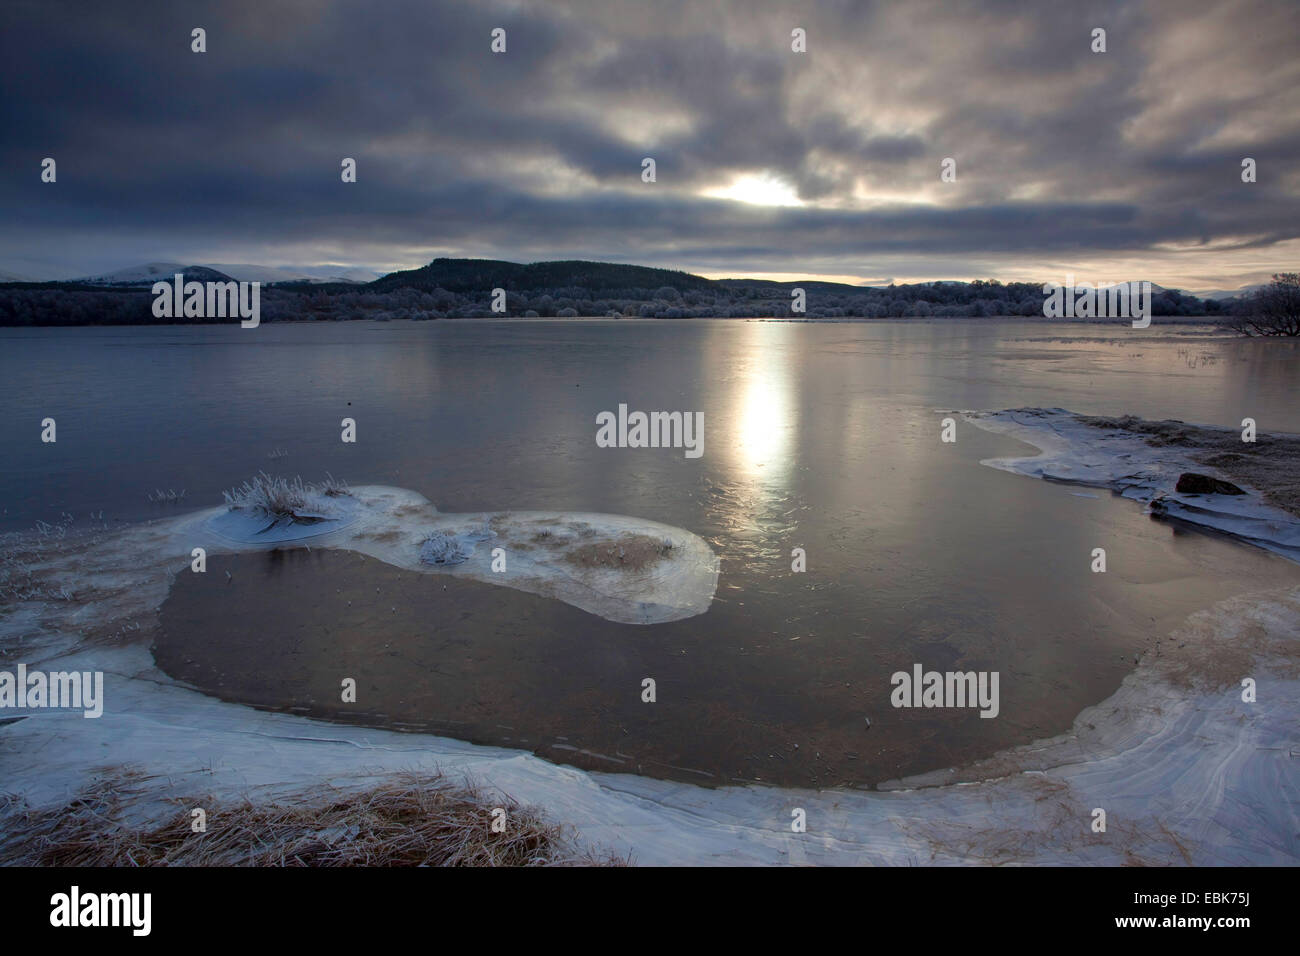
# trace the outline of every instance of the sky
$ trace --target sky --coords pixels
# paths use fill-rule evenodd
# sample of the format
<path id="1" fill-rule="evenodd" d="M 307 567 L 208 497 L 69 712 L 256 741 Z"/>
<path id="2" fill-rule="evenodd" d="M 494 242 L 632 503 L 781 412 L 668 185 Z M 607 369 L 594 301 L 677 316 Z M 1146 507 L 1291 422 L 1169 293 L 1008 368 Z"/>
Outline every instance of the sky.
<path id="1" fill-rule="evenodd" d="M 623 0 L 550 4 L 422 0 L 101 4 L 7 0 L 0 10 L 0 272 L 44 279 L 98 274 L 151 261 L 414 268 L 442 255 L 530 261 L 579 258 L 676 268 L 709 276 L 803 277 L 862 283 L 948 279 L 1148 281 L 1192 290 L 1233 289 L 1300 266 L 1300 4 L 1289 0 L 1158 0 L 1154 2 L 815 2 Z M 341 181 L 343 158 L 356 159 L 356 183 Z M 206 53 L 192 52 L 193 28 L 206 30 Z M 56 182 L 41 181 L 44 158 L 55 159 Z M 1244 158 L 1255 160 L 1256 182 L 1241 181 Z M 505 53 L 491 50 L 495 28 L 505 30 Z M 794 29 L 805 31 L 806 53 L 792 50 Z M 655 182 L 643 181 L 644 159 L 655 160 Z M 1094 29 L 1105 29 L 1105 52 L 1094 52 Z"/>

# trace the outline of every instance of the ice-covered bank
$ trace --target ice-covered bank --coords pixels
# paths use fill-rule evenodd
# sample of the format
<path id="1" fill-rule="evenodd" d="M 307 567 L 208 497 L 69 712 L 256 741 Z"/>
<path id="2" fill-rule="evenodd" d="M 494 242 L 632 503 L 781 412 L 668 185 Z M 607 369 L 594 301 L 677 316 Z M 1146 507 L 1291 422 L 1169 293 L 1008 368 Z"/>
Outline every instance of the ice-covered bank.
<path id="1" fill-rule="evenodd" d="M 327 723 L 214 700 L 178 683 L 156 668 L 149 649 L 159 607 L 175 573 L 188 573 L 190 549 L 205 517 L 189 517 L 123 529 L 6 539 L 5 568 L 21 568 L 21 580 L 6 578 L 0 624 L 0 670 L 20 661 L 47 669 L 105 671 L 104 715 L 97 719 L 46 711 L 0 725 L 0 789 L 38 807 L 60 804 L 107 767 L 134 768 L 132 812 L 155 823 L 175 818 L 177 805 L 202 807 L 206 798 L 270 801 L 312 783 L 361 788 L 397 772 L 439 770 L 450 778 L 467 776 L 545 810 L 554 821 L 575 827 L 581 838 L 644 863 L 844 864 L 1001 863 L 1300 864 L 1300 744 L 1300 591 L 1239 597 L 1194 616 L 1143 659 L 1114 696 L 1080 714 L 1071 733 L 1005 753 L 972 769 L 900 782 L 886 792 L 792 790 L 757 787 L 711 789 L 625 774 L 587 773 L 524 753 L 441 738 Z M 378 551 L 400 542 L 365 538 L 366 516 L 332 533 Z M 1245 675 L 1258 681 L 1257 703 L 1242 702 L 1239 681 Z M 394 492 L 402 502 L 424 507 L 394 490 L 355 489 L 360 502 Z M 807 833 L 791 832 L 792 811 L 806 811 Z M 1092 832 L 1095 808 L 1106 810 L 1107 832 Z M 524 524 L 529 539 L 552 527 Z M 480 529 L 477 519 L 449 530 Z"/>
<path id="2" fill-rule="evenodd" d="M 1243 441 L 1239 430 L 1169 421 L 1152 422 L 1128 416 L 1117 418 L 1082 416 L 1061 408 L 1022 408 L 993 412 L 962 412 L 964 419 L 981 428 L 1013 437 L 1041 449 L 1037 456 L 991 459 L 982 464 L 1018 474 L 1103 488 L 1147 505 L 1152 513 L 1231 535 L 1300 562 L 1300 436 L 1258 434 L 1253 442 Z M 1223 479 L 1243 486 L 1245 494 L 1193 493 L 1178 490 L 1180 476 L 1189 473 Z"/>
<path id="3" fill-rule="evenodd" d="M 219 507 L 157 526 L 159 546 L 185 556 L 195 547 L 223 551 L 284 547 L 291 544 L 356 551 L 409 571 L 454 574 L 559 600 L 619 623 L 652 624 L 703 614 L 711 604 L 717 585 L 719 560 L 704 539 L 682 529 L 650 520 L 614 515 L 568 512 L 491 512 L 472 514 L 442 514 L 419 493 L 379 485 L 301 496 L 305 506 L 284 517 L 266 514 L 263 508 Z"/>

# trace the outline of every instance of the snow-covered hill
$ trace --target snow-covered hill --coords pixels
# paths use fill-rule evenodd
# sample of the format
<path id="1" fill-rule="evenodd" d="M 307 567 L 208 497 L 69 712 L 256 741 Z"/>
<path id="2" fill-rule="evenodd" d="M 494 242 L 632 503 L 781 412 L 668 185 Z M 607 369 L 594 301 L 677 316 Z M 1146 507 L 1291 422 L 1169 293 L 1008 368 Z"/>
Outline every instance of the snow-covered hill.
<path id="1" fill-rule="evenodd" d="M 336 265 L 300 267 L 278 267 L 247 264 L 216 264 L 186 265 L 176 262 L 152 262 L 95 276 L 81 277 L 70 281 L 109 285 L 136 285 L 168 280 L 177 273 L 190 273 L 203 268 L 239 281 L 259 282 L 266 284 L 281 282 L 341 282 L 364 283 L 379 277 L 379 273 L 367 269 Z"/>

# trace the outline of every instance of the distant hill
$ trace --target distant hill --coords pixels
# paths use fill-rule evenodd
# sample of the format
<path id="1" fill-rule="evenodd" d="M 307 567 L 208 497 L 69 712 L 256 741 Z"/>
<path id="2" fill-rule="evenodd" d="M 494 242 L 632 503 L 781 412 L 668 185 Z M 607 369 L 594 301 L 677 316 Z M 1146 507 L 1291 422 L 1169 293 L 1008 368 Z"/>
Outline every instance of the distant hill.
<path id="1" fill-rule="evenodd" d="M 129 286 L 151 285 L 159 281 L 171 281 L 176 273 L 182 274 L 186 281 L 231 281 L 232 276 L 208 267 L 169 262 L 154 262 L 101 275 L 70 280 L 71 283 L 80 285 Z"/>
<path id="2" fill-rule="evenodd" d="M 870 286 L 815 280 L 794 280 L 782 281 L 742 278 L 715 280 L 716 284 L 726 288 L 738 290 L 753 289 L 790 290 L 797 287 L 810 291 L 819 291 L 843 293 L 860 293 L 870 289 L 887 288 L 879 286 Z"/>
<path id="3" fill-rule="evenodd" d="M 182 263 L 172 262 L 154 262 L 126 268 L 100 275 L 82 277 L 66 280 L 72 283 L 87 285 L 136 285 L 155 282 L 171 278 L 177 272 L 184 272 L 186 268 Z"/>
<path id="4" fill-rule="evenodd" d="M 373 270 L 339 265 L 329 265 L 309 267 L 278 267 L 243 264 L 205 264 L 210 268 L 223 272 L 240 281 L 256 281 L 266 284 L 291 282 L 296 283 L 348 283 L 359 284 L 370 283 L 381 275 Z"/>
<path id="5" fill-rule="evenodd" d="M 1237 299 L 1252 295 L 1267 285 L 1265 282 L 1243 286 L 1236 290 L 1214 290 L 1190 293 L 1203 299 L 1224 300 Z"/>
<path id="6" fill-rule="evenodd" d="M 577 260 L 540 262 L 527 265 L 498 260 L 438 258 L 422 268 L 391 273 L 371 283 L 369 287 L 377 293 L 407 288 L 427 291 L 439 288 L 456 293 L 476 292 L 497 287 L 513 291 L 543 289 L 580 288 L 595 292 L 630 289 L 650 289 L 672 287 L 681 290 L 715 288 L 711 280 L 684 272 L 647 267 Z"/>
<path id="7" fill-rule="evenodd" d="M 338 283 L 359 284 L 371 282 L 379 276 L 375 271 L 342 266 L 292 267 L 277 267 L 246 264 L 219 264 L 185 265 L 175 262 L 155 262 L 126 268 L 102 275 L 67 280 L 82 285 L 134 286 L 169 280 L 178 272 L 186 276 L 186 281 L 255 281 L 267 285 L 275 283 Z"/>

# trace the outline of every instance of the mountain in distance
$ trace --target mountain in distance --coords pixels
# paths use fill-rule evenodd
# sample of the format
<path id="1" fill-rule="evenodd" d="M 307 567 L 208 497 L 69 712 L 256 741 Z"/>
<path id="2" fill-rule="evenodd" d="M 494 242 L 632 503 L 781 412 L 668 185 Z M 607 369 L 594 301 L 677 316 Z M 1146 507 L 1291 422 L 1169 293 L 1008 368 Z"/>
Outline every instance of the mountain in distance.
<path id="1" fill-rule="evenodd" d="M 176 273 L 183 274 L 185 281 L 220 281 L 224 282 L 231 281 L 233 277 L 211 268 L 201 266 L 167 262 L 154 262 L 113 272 L 104 275 L 67 280 L 70 284 L 116 286 L 127 286 L 150 285 L 159 281 L 171 281 Z"/>
<path id="2" fill-rule="evenodd" d="M 509 290 L 579 288 L 595 293 L 627 289 L 650 289 L 670 287 L 680 291 L 714 289 L 757 289 L 788 290 L 798 286 L 808 290 L 861 292 L 889 287 L 893 280 L 877 280 L 856 285 L 837 282 L 807 279 L 781 281 L 764 279 L 738 278 L 710 279 L 680 270 L 583 260 L 558 260 L 523 264 L 500 260 L 455 258 L 438 258 L 423 267 L 389 273 L 370 285 L 371 290 L 382 292 L 405 288 L 427 291 L 437 288 L 456 293 L 474 292 L 499 287 Z M 952 281 L 946 284 L 960 285 L 965 283 Z"/>
<path id="3" fill-rule="evenodd" d="M 859 285 L 817 280 L 770 280 L 743 278 L 714 280 L 718 285 L 726 288 L 738 290 L 749 288 L 757 289 L 788 290 L 796 287 L 803 288 L 807 291 L 862 291 L 870 289 L 887 288 L 887 286 Z"/>
<path id="4" fill-rule="evenodd" d="M 581 288 L 596 292 L 633 288 L 648 289 L 671 287 L 680 291 L 715 288 L 713 281 L 685 272 L 650 267 L 578 260 L 552 261 L 522 264 L 499 260 L 438 258 L 421 268 L 390 273 L 370 284 L 369 289 L 378 292 L 407 288 L 429 291 L 438 288 L 454 293 L 473 292 L 494 288 L 516 289 Z"/>
<path id="5" fill-rule="evenodd" d="M 812 279 L 775 280 L 739 277 L 713 280 L 719 285 L 730 288 L 762 288 L 783 289 L 791 287 L 816 288 L 820 287 L 837 290 L 873 290 L 886 289 L 898 283 L 893 278 L 866 280 L 856 284 Z M 959 285 L 965 283 L 955 280 L 938 280 L 927 284 L 936 285 Z"/>
<path id="6" fill-rule="evenodd" d="M 254 281 L 266 284 L 287 282 L 298 283 L 333 283 L 366 284 L 380 275 L 372 270 L 344 266 L 288 267 L 275 267 L 246 264 L 220 264 L 190 265 L 174 262 L 152 262 L 101 275 L 67 280 L 79 284 L 121 286 L 147 285 L 159 281 L 168 281 L 177 273 L 182 273 L 188 281 Z"/>
<path id="7" fill-rule="evenodd" d="M 1251 295 L 1265 287 L 1268 283 L 1257 283 L 1243 286 L 1234 291 L 1220 290 L 1199 291 L 1191 293 L 1203 299 L 1227 300 L 1236 299 Z"/>
<path id="8" fill-rule="evenodd" d="M 842 292 L 885 291 L 896 285 L 902 287 L 921 287 L 925 286 L 955 288 L 972 284 L 962 280 L 935 280 L 927 282 L 896 282 L 892 280 L 853 284 L 816 280 L 766 280 L 746 278 L 728 278 L 715 281 L 722 286 L 735 289 L 751 288 L 786 289 L 801 287 L 808 291 Z M 1157 295 L 1163 292 L 1183 292 L 1177 289 L 1168 289 L 1156 283 L 1150 283 L 1152 295 Z M 1010 280 L 1002 285 L 1018 284 L 1018 280 Z M 1044 284 L 1030 281 L 1029 285 L 1036 286 Z"/>
<path id="9" fill-rule="evenodd" d="M 154 262 L 122 269 L 98 276 L 90 276 L 64 280 L 81 284 L 108 285 L 135 285 L 171 279 L 176 272 L 185 273 L 189 267 L 177 262 Z"/>
<path id="10" fill-rule="evenodd" d="M 258 281 L 264 284 L 287 282 L 367 284 L 377 279 L 382 274 L 371 269 L 329 264 L 309 267 L 275 267 L 244 264 L 220 264 L 210 263 L 207 267 L 223 272 L 241 281 Z"/>

